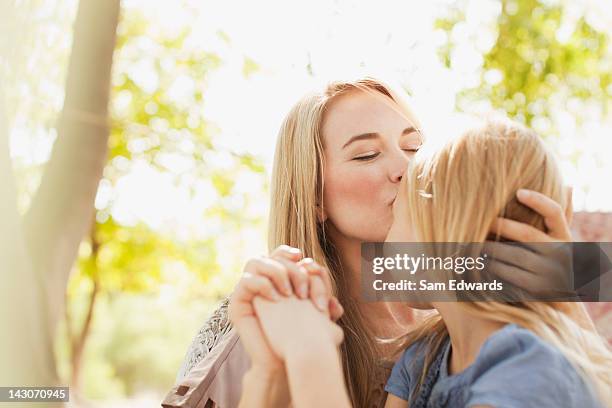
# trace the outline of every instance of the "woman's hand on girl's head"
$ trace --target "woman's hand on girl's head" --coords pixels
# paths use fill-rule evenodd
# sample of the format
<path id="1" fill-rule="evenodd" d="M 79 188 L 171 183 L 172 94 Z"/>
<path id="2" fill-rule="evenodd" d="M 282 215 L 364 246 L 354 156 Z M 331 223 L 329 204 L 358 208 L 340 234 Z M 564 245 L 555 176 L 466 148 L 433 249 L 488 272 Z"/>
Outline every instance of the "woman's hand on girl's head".
<path id="1" fill-rule="evenodd" d="M 552 296 L 562 294 L 569 295 L 568 291 L 571 287 L 572 257 L 570 246 L 554 245 L 556 243 L 570 242 L 572 238 L 568 220 L 571 212 L 571 203 L 565 211 L 556 201 L 538 192 L 527 190 L 518 190 L 517 199 L 522 203 L 541 215 L 544 219 L 548 231 L 544 232 L 530 225 L 513 220 L 502 218 L 498 218 L 491 228 L 491 232 L 509 240 L 525 244 L 526 248 L 501 242 L 487 242 L 484 248 L 488 251 L 495 252 L 495 259 L 488 264 L 488 270 L 496 276 L 529 293 L 536 297 Z"/>
<path id="2" fill-rule="evenodd" d="M 547 196 L 539 192 L 528 190 L 518 190 L 517 195 L 517 199 L 523 204 L 530 208 L 543 217 L 548 231 L 544 232 L 530 225 L 504 218 L 499 218 L 492 227 L 492 232 L 510 240 L 520 242 L 571 242 L 572 238 L 569 224 L 571 216 L 571 193 L 568 198 L 568 205 L 565 209 L 558 203 Z"/>

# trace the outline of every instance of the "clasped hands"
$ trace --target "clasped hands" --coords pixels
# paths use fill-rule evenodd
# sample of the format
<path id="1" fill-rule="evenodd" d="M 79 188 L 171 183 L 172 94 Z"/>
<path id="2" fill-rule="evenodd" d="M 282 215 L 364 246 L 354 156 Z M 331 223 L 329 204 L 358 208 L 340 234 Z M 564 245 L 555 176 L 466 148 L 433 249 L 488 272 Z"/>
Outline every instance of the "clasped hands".
<path id="1" fill-rule="evenodd" d="M 251 359 L 251 369 L 245 376 L 243 384 L 243 401 L 248 400 L 248 406 L 288 406 L 290 399 L 291 378 L 287 374 L 287 366 L 293 362 L 303 362 L 315 356 L 337 355 L 337 348 L 343 339 L 343 332 L 335 322 L 343 315 L 343 308 L 332 294 L 332 284 L 328 270 L 309 258 L 304 258 L 299 249 L 281 245 L 268 256 L 251 259 L 245 266 L 243 275 L 230 300 L 229 317 Z"/>

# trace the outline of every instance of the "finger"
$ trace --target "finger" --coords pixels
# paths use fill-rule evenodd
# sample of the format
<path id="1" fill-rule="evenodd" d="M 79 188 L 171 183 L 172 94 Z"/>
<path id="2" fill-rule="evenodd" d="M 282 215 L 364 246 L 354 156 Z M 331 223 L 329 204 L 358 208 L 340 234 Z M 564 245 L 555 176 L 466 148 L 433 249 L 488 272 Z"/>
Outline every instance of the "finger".
<path id="1" fill-rule="evenodd" d="M 310 275 L 317 275 L 321 277 L 323 281 L 330 297 L 333 293 L 333 288 L 330 275 L 329 270 L 316 262 L 311 258 L 305 258 L 297 263 L 303 266 L 307 270 Z"/>
<path id="2" fill-rule="evenodd" d="M 517 192 L 517 199 L 523 204 L 532 209 L 543 217 L 550 235 L 559 239 L 567 239 L 570 234 L 567 222 L 563 209 L 560 204 L 549 197 L 539 192 L 530 190 L 520 189 Z"/>
<path id="3" fill-rule="evenodd" d="M 237 319 L 231 322 L 236 328 L 242 339 L 243 339 L 242 344 L 251 358 L 252 362 L 255 362 L 263 356 L 270 354 L 276 355 L 268 343 L 258 318 L 254 316 L 252 317 L 248 317 Z M 245 339 L 248 339 L 248 341 L 243 340 Z"/>
<path id="4" fill-rule="evenodd" d="M 569 185 L 566 190 L 566 202 L 565 215 L 567 222 L 568 225 L 571 225 L 573 217 L 573 188 Z"/>
<path id="5" fill-rule="evenodd" d="M 520 297 L 509 290 L 505 289 L 503 295 L 509 295 L 512 299 L 506 301 L 529 300 L 548 301 L 558 299 L 563 296 L 567 297 L 570 293 L 562 282 L 549 279 L 536 274 L 527 273 L 522 269 L 515 266 L 496 261 L 492 261 L 490 265 L 489 270 L 491 273 L 523 291 L 523 293 L 528 294 L 528 298 Z"/>
<path id="6" fill-rule="evenodd" d="M 489 263 L 495 260 L 508 264 L 517 266 L 527 272 L 532 273 L 539 271 L 543 268 L 541 256 L 535 253 L 531 250 L 516 244 L 493 241 L 486 241 L 483 246 L 484 252 L 487 255 Z"/>
<path id="7" fill-rule="evenodd" d="M 262 257 L 255 264 L 255 273 L 267 277 L 274 283 L 277 290 L 287 296 L 293 295 L 293 292 L 289 272 L 285 264 L 283 258 L 274 259 L 266 257 Z"/>
<path id="8" fill-rule="evenodd" d="M 332 321 L 336 322 L 341 318 L 344 313 L 344 309 L 336 297 L 332 297 L 329 302 L 330 317 Z"/>
<path id="9" fill-rule="evenodd" d="M 535 275 L 529 273 L 513 265 L 511 265 L 495 260 L 488 263 L 487 271 L 495 277 L 503 280 L 520 289 L 525 290 L 533 289 L 535 287 L 536 279 Z"/>
<path id="10" fill-rule="evenodd" d="M 271 281 L 265 277 L 246 273 L 241 280 L 242 282 L 239 286 L 238 298 L 244 302 L 251 302 L 255 296 L 261 296 L 271 301 L 276 301 L 280 300 L 280 296 Z"/>
<path id="11" fill-rule="evenodd" d="M 304 267 L 293 262 L 279 257 L 276 261 L 283 265 L 287 270 L 289 279 L 292 285 L 294 293 L 301 299 L 307 299 L 309 292 L 309 276 L 307 271 Z"/>
<path id="12" fill-rule="evenodd" d="M 254 275 L 264 276 L 272 281 L 279 292 L 289 296 L 292 294 L 292 290 L 288 272 L 284 264 L 276 260 L 266 257 L 261 257 L 259 258 L 255 258 L 248 261 L 245 267 L 245 273 L 250 273 Z"/>
<path id="13" fill-rule="evenodd" d="M 324 312 L 325 314 L 329 315 L 328 304 L 330 298 L 328 294 L 324 283 L 320 276 L 314 275 L 309 276 L 310 284 L 310 299 L 320 311 Z"/>
<path id="14" fill-rule="evenodd" d="M 510 240 L 515 241 L 528 243 L 533 242 L 552 242 L 554 241 L 550 236 L 534 227 L 530 225 L 505 218 L 499 217 L 491 224 L 490 231 L 495 234 Z"/>
<path id="15" fill-rule="evenodd" d="M 254 316 L 255 312 L 252 303 L 253 295 L 244 286 L 243 282 L 241 280 L 232 294 L 230 300 L 228 307 L 228 316 L 231 321 L 237 321 L 248 316 Z"/>
<path id="16" fill-rule="evenodd" d="M 284 258 L 291 261 L 296 262 L 303 257 L 302 251 L 300 249 L 286 245 L 281 245 L 270 253 L 270 258 Z"/>

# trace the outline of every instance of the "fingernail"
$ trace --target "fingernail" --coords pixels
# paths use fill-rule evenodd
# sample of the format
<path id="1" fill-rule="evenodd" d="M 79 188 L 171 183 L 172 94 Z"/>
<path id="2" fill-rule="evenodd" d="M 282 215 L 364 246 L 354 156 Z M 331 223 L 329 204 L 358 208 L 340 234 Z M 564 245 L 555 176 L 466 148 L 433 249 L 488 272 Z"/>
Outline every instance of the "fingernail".
<path id="1" fill-rule="evenodd" d="M 524 199 L 528 197 L 529 195 L 529 191 L 525 189 L 519 189 L 517 192 L 517 197 L 520 199 Z"/>
<path id="2" fill-rule="evenodd" d="M 291 248 L 288 249 L 289 252 L 293 254 L 298 254 L 302 252 L 299 249 L 291 247 Z"/>
<path id="3" fill-rule="evenodd" d="M 315 301 L 318 308 L 322 311 L 326 311 L 327 309 L 327 299 L 323 296 L 318 296 Z"/>
<path id="4" fill-rule="evenodd" d="M 302 283 L 299 288 L 299 295 L 302 299 L 306 299 L 308 296 L 308 287 L 306 283 Z"/>
<path id="5" fill-rule="evenodd" d="M 314 262 L 314 260 L 313 259 L 308 257 L 309 258 L 305 258 L 301 260 L 302 264 L 309 264 Z"/>

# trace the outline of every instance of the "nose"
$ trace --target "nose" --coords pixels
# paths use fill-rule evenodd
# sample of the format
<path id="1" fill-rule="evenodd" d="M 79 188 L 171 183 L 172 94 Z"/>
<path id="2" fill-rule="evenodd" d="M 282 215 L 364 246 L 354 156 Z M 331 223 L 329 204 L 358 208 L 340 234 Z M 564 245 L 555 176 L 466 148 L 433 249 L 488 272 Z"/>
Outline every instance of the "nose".
<path id="1" fill-rule="evenodd" d="M 402 178 L 406 171 L 409 159 L 405 153 L 400 148 L 392 156 L 390 165 L 389 170 L 389 175 L 390 181 L 396 183 L 400 182 Z"/>

